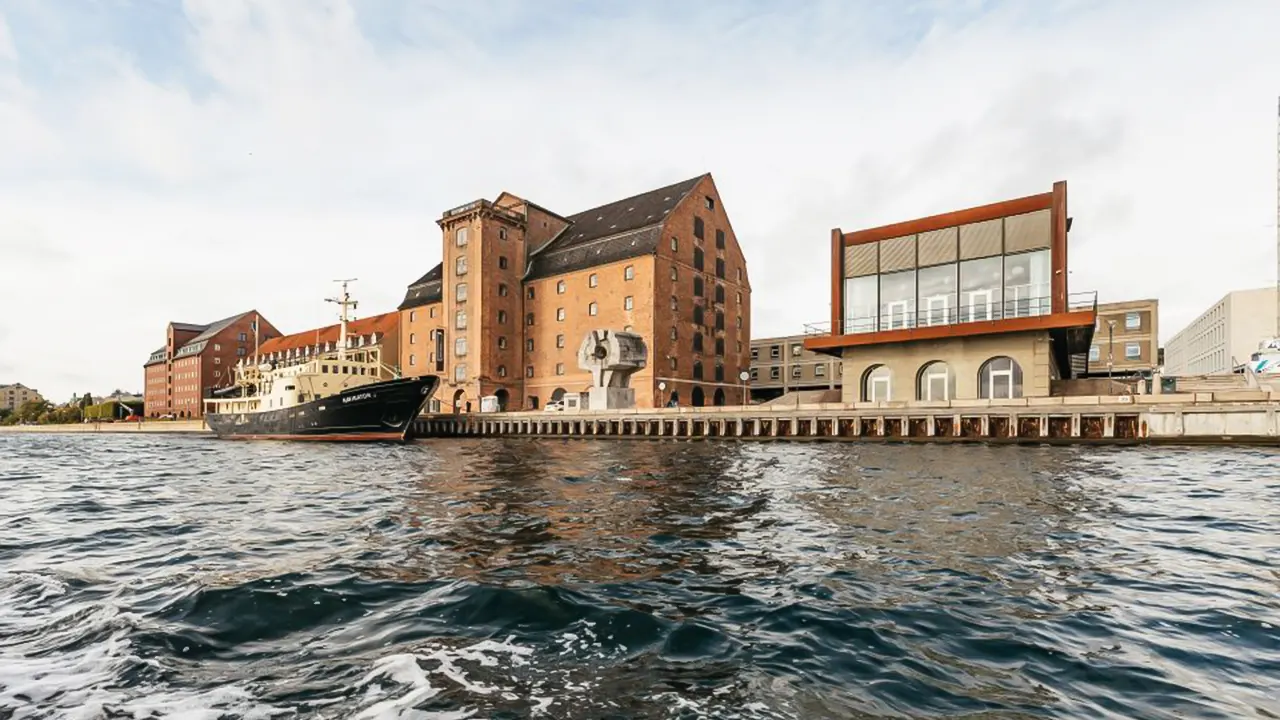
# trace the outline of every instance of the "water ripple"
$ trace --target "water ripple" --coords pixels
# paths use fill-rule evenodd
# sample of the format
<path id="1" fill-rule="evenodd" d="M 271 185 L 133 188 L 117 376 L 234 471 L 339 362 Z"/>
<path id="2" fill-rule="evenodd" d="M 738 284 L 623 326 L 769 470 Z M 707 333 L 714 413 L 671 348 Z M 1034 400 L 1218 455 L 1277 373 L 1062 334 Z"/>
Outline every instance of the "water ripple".
<path id="1" fill-rule="evenodd" d="M 1052 718 L 1280 717 L 1273 684 L 1280 671 L 1280 477 L 1274 452 L 1254 449 L 1139 449 L 476 440 L 381 447 L 227 443 L 191 438 L 0 435 L 0 718 L 714 718 L 923 717 Z"/>

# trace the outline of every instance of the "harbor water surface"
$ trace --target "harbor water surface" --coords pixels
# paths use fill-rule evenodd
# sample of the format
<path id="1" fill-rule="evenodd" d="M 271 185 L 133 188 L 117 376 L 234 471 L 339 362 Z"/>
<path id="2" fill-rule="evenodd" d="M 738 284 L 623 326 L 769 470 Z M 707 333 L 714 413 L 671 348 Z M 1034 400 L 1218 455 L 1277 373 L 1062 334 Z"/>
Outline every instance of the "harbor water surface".
<path id="1" fill-rule="evenodd" d="M 425 442 L 399 446 L 223 442 L 191 437 L 0 435 L 0 718 L 606 718 L 746 717 L 1225 718 L 1280 716 L 1280 454 L 1270 450 L 633 442 L 498 439 Z"/>

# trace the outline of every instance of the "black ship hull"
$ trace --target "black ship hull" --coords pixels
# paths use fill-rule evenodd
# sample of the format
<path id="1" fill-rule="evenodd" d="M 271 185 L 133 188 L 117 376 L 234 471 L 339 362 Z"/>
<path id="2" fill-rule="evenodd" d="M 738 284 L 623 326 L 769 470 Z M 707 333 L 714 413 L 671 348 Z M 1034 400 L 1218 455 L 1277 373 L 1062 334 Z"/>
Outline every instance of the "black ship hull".
<path id="1" fill-rule="evenodd" d="M 218 438 L 252 440 L 381 441 L 404 442 L 413 422 L 438 386 L 438 379 L 434 375 L 385 381 L 352 388 L 341 393 L 288 408 L 248 413 L 214 413 L 207 415 L 206 422 Z"/>

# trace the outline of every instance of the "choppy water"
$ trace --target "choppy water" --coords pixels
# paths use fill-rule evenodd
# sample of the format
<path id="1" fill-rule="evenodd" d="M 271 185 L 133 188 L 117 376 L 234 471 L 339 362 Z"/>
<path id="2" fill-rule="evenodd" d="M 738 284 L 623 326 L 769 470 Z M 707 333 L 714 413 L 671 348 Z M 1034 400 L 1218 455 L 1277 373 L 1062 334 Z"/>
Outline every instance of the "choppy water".
<path id="1" fill-rule="evenodd" d="M 231 443 L 189 438 L 0 435 L 0 718 L 284 718 L 1064 717 L 1277 717 L 1280 713 L 1280 456 L 1270 451 L 548 441 L 450 441 L 401 447 Z"/>

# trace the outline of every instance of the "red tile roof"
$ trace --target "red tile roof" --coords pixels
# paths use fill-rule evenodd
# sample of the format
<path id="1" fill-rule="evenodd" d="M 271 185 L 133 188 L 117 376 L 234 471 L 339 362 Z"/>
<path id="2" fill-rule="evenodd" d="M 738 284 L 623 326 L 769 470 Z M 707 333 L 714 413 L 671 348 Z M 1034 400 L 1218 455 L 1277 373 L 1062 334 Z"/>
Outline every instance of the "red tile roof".
<path id="1" fill-rule="evenodd" d="M 268 340 L 260 346 L 259 353 L 263 355 L 311 346 L 321 343 L 338 342 L 339 334 L 339 324 L 301 332 Z M 374 333 L 381 335 L 399 332 L 400 313 L 397 311 L 348 322 L 348 336 L 368 335 Z"/>

